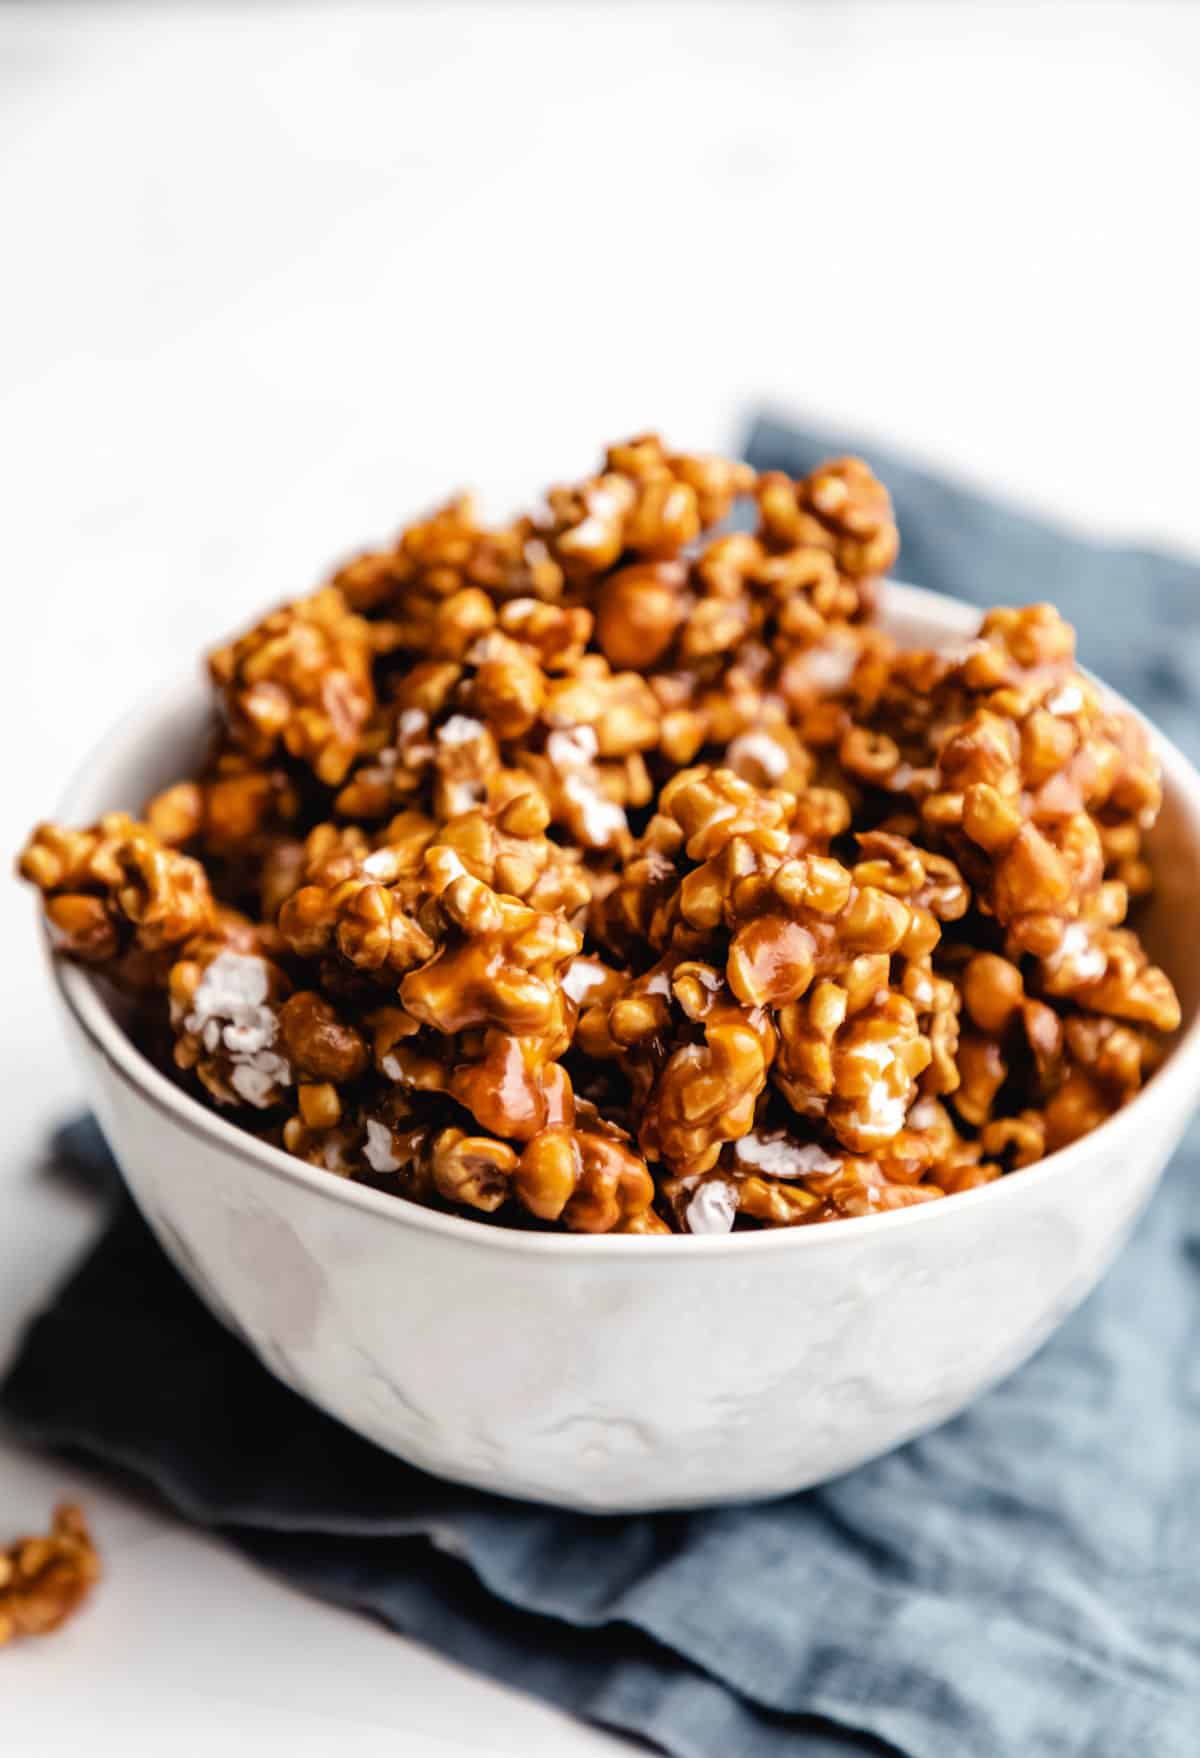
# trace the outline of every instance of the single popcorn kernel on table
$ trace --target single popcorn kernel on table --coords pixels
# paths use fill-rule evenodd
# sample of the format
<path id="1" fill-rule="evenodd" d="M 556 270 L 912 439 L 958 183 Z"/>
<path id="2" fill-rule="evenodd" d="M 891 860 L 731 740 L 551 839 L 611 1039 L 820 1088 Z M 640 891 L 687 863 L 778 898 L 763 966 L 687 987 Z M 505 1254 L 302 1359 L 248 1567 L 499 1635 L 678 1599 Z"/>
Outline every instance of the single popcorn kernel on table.
<path id="1" fill-rule="evenodd" d="M 80 1606 L 100 1574 L 99 1560 L 81 1509 L 68 1503 L 56 1508 L 48 1535 L 19 1538 L 0 1552 L 0 1648 L 14 1638 L 47 1634 L 59 1628 Z"/>
<path id="2" fill-rule="evenodd" d="M 1169 977 L 1149 961 L 1128 913 L 1153 885 L 1146 841 L 1162 802 L 1157 761 L 1144 731 L 1075 667 L 1073 632 L 1050 605 L 990 611 L 973 639 L 945 652 L 901 652 L 873 619 L 899 542 L 888 494 L 861 459 L 833 459 L 799 481 L 718 458 L 677 454 L 649 433 L 609 447 L 596 474 L 495 528 L 466 496 L 452 500 L 212 654 L 214 734 L 204 763 L 130 816 L 114 811 L 88 830 L 39 825 L 18 864 L 43 897 L 51 942 L 133 996 L 147 1045 L 167 1044 L 175 1076 L 251 1132 L 328 1173 L 489 1224 L 601 1233 L 719 1233 L 824 1222 L 936 1201 L 1016 1172 L 1095 1127 L 1136 1094 L 1158 1065 L 1181 1014 Z"/>

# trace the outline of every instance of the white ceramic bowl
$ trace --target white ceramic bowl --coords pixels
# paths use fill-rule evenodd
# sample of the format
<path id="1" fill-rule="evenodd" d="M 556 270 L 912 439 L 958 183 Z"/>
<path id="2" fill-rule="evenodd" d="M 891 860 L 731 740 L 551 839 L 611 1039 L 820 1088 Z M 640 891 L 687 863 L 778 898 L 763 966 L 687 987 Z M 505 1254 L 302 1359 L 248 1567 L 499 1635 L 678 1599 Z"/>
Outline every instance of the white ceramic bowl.
<path id="1" fill-rule="evenodd" d="M 1200 942 L 1193 903 L 1200 869 L 1200 776 L 1162 740 L 1167 800 L 1155 841 L 1159 886 L 1146 937 L 1179 986 L 1186 1022 L 1169 1059 L 1139 1098 L 1085 1140 L 993 1185 L 915 1209 L 812 1228 L 715 1237 L 636 1238 L 521 1234 L 434 1212 L 344 1181 L 261 1144 L 183 1093 L 139 1056 L 84 970 L 58 963 L 56 981 L 101 1121 L 135 1199 L 169 1256 L 207 1304 L 287 1384 L 387 1450 L 430 1471 L 498 1492 L 589 1510 L 656 1509 L 779 1494 L 832 1477 L 946 1419 L 1027 1358 L 1096 1283 L 1144 1205 L 1185 1126 L 1200 1084 Z M 206 701 L 199 681 L 179 686 L 125 722 L 93 755 L 62 806 L 66 821 L 86 823 L 107 807 L 138 807 L 150 791 L 185 772 L 199 745 Z M 913 645 L 954 639 L 977 626 L 974 610 L 928 593 L 892 586 L 885 606 L 890 627 Z"/>

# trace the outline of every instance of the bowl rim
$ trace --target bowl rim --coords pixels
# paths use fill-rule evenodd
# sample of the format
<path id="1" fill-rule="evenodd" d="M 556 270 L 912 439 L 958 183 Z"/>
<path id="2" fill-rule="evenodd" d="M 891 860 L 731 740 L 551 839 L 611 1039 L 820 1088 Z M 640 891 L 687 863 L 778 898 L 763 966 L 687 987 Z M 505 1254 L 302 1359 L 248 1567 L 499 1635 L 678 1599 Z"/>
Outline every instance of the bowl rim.
<path id="1" fill-rule="evenodd" d="M 106 1006 L 94 976 L 86 968 L 56 957 L 44 931 L 43 946 L 60 999 L 90 1044 L 124 1085 L 171 1123 L 234 1160 L 305 1190 L 322 1200 L 470 1246 L 528 1256 L 566 1256 L 583 1261 L 612 1262 L 616 1257 L 653 1257 L 663 1262 L 698 1253 L 739 1257 L 765 1253 L 823 1250 L 860 1240 L 873 1230 L 945 1224 L 946 1218 L 1018 1199 L 1018 1193 L 1067 1175 L 1122 1130 L 1136 1129 L 1149 1104 L 1200 1092 L 1200 1007 L 1175 1041 L 1164 1064 L 1135 1098 L 1087 1135 L 1019 1172 L 946 1199 L 817 1226 L 786 1227 L 716 1235 L 644 1235 L 557 1233 L 509 1228 L 438 1210 L 338 1177 L 254 1137 L 173 1083 L 143 1055 Z M 58 813 L 65 822 L 79 815 L 81 798 L 96 791 L 97 753 L 126 754 L 140 742 L 146 723 L 155 723 L 195 692 L 195 673 L 189 672 L 150 693 L 118 720 L 74 773 L 63 794 Z M 940 623 L 949 637 L 971 635 L 978 626 L 980 608 L 947 595 L 889 580 L 885 586 L 887 608 L 895 617 Z M 1164 782 L 1194 826 L 1200 849 L 1200 775 L 1183 753 L 1116 692 L 1104 685 L 1106 693 L 1147 727 L 1161 762 Z"/>

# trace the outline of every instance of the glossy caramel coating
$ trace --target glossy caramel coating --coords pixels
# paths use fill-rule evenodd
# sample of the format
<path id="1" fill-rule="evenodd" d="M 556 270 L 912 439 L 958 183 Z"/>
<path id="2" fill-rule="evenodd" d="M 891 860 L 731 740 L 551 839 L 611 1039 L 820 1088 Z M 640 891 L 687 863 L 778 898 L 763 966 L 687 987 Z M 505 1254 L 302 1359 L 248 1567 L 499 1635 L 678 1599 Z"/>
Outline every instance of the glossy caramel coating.
<path id="1" fill-rule="evenodd" d="M 642 1234 L 803 1225 L 934 1201 L 1016 1171 L 1091 1129 L 1141 1089 L 1180 1017 L 1170 980 L 1150 962 L 1126 913 L 1153 881 L 1144 843 L 1161 801 L 1149 740 L 1075 666 L 1073 633 L 1049 605 L 996 610 L 953 652 L 899 652 L 872 619 L 899 541 L 887 492 L 860 459 L 834 459 L 798 481 L 714 457 L 679 454 L 648 433 L 609 447 L 595 475 L 550 489 L 537 508 L 490 528 L 467 496 L 452 500 L 212 654 L 215 738 L 199 770 L 156 795 L 139 821 L 113 813 L 85 832 L 40 825 L 20 860 L 22 874 L 41 890 L 55 944 L 135 992 L 152 1033 L 166 1034 L 180 1079 L 253 1132 L 333 1174 L 496 1225 Z"/>

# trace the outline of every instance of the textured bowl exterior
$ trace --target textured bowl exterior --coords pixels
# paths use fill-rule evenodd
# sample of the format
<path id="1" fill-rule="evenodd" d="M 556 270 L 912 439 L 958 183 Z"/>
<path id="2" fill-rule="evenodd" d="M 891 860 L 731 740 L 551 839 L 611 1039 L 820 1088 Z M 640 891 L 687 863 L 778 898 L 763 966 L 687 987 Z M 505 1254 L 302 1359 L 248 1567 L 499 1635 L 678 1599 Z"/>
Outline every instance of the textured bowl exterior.
<path id="1" fill-rule="evenodd" d="M 1200 869 L 1200 781 L 1176 753 L 1166 752 L 1169 802 L 1158 860 L 1165 876 L 1152 938 L 1181 983 L 1190 1030 L 1143 1096 L 1085 1141 L 1001 1183 L 912 1210 L 812 1229 L 699 1239 L 579 1238 L 501 1230 L 428 1211 L 346 1183 L 256 1142 L 184 1095 L 139 1058 L 84 972 L 55 971 L 98 1114 L 134 1197 L 168 1254 L 207 1304 L 286 1384 L 394 1454 L 429 1471 L 508 1495 L 596 1511 L 665 1508 L 775 1495 L 830 1478 L 946 1419 L 1029 1356 L 1102 1275 L 1150 1194 L 1188 1120 L 1200 1077 L 1200 953 L 1185 905 Z M 119 732 L 67 803 L 74 820 L 138 798 L 178 769 L 199 724 L 199 693 L 173 691 L 171 702 Z M 961 632 L 972 613 L 930 595 L 895 588 L 891 619 L 915 639 Z"/>

